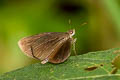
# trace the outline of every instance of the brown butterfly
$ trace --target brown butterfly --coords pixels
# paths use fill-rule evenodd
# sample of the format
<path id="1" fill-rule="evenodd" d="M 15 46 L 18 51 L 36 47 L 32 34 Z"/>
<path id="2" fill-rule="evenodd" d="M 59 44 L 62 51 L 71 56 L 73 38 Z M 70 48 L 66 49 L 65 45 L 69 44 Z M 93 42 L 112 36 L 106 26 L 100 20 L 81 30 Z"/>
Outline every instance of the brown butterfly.
<path id="1" fill-rule="evenodd" d="M 22 39 L 18 42 L 18 44 L 20 48 L 27 56 L 37 59 L 41 60 L 41 63 L 44 64 L 48 62 L 55 63 L 61 63 L 65 61 L 70 55 L 71 45 L 77 40 L 72 38 L 72 37 L 75 33 L 75 29 L 71 29 L 73 30 L 69 30 L 68 32 L 48 32 L 35 35 L 28 37 L 26 37 Z"/>

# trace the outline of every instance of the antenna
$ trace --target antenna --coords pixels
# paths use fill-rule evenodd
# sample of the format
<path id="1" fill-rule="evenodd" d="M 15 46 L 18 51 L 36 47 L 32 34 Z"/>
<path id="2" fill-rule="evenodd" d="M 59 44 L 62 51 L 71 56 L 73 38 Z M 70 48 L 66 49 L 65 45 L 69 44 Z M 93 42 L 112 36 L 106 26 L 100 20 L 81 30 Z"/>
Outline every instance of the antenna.
<path id="1" fill-rule="evenodd" d="M 68 21 L 68 22 L 70 26 L 70 30 L 72 27 L 72 23 L 70 18 Z"/>
<path id="2" fill-rule="evenodd" d="M 80 24 L 80 26 L 76 27 L 73 28 L 76 30 L 80 29 L 78 28 L 83 28 L 81 27 L 85 25 L 89 23 L 87 22 L 83 22 L 85 23 Z M 70 26 L 70 29 L 68 30 L 73 29 L 72 26 L 72 22 L 70 18 L 68 21 L 68 22 Z"/>
<path id="3" fill-rule="evenodd" d="M 82 28 L 84 27 L 81 27 L 85 25 L 89 23 L 87 22 L 85 22 L 81 24 L 79 25 L 81 26 L 75 27 L 75 30 L 79 30 L 77 29 Z"/>

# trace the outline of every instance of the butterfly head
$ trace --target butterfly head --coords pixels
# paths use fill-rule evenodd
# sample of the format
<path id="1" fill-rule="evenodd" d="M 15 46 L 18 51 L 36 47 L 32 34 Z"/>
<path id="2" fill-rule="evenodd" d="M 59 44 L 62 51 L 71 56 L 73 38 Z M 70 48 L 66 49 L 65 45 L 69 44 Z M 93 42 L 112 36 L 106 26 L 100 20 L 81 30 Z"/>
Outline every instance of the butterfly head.
<path id="1" fill-rule="evenodd" d="M 75 29 L 71 29 L 73 30 L 69 30 L 68 32 L 71 38 L 74 34 L 75 36 Z"/>

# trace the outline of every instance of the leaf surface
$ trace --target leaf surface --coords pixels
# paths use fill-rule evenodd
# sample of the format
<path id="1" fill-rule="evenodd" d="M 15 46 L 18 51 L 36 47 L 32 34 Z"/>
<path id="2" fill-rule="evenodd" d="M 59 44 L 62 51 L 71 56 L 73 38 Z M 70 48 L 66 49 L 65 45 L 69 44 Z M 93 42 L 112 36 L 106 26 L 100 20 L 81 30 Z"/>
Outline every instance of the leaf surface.
<path id="1" fill-rule="evenodd" d="M 26 67 L 15 70 L 4 74 L 0 76 L 0 80 L 94 80 L 120 80 L 120 71 L 118 70 L 116 74 L 111 74 L 109 73 L 113 70 L 112 65 L 111 63 L 114 58 L 120 53 L 115 53 L 114 55 L 114 51 L 119 50 L 119 48 L 115 48 L 117 49 L 112 49 L 104 51 L 90 52 L 82 55 L 76 56 L 72 56 L 65 62 L 61 64 L 52 64 L 48 63 L 43 65 L 39 63 L 33 64 Z M 95 69 L 87 70 L 84 69 L 89 68 L 93 68 L 91 67 L 96 67 Z"/>

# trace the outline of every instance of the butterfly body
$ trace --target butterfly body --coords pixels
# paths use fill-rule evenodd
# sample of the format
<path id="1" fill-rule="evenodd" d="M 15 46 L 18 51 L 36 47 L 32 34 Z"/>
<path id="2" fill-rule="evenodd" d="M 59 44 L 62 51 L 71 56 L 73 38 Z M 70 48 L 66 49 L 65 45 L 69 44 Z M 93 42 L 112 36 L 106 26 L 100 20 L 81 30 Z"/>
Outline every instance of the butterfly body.
<path id="1" fill-rule="evenodd" d="M 55 63 L 61 63 L 65 61 L 70 55 L 70 51 L 71 45 L 73 41 L 73 40 L 72 36 L 76 33 L 75 32 L 74 30 L 71 30 L 67 32 L 48 32 L 35 35 L 28 37 L 26 37 L 22 39 L 18 42 L 18 44 L 20 48 L 27 56 L 41 60 L 41 63 L 44 64 L 48 62 Z"/>

